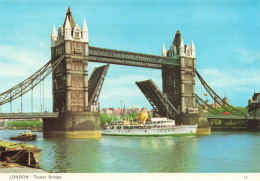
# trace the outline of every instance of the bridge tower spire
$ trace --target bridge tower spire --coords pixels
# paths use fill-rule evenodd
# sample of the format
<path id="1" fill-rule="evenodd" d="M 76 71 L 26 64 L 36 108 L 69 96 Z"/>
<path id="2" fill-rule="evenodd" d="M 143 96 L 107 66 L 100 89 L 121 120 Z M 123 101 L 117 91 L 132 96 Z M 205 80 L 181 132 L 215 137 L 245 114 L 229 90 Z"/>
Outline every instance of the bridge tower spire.
<path id="1" fill-rule="evenodd" d="M 193 57 L 197 57 L 196 56 L 195 49 L 196 51 L 195 47 L 193 39 L 192 38 L 191 49 L 191 53 Z"/>
<path id="2" fill-rule="evenodd" d="M 55 25 L 53 25 L 53 29 L 51 35 L 51 47 L 54 47 L 57 41 L 57 37 L 58 38 L 56 30 Z"/>
<path id="3" fill-rule="evenodd" d="M 82 33 L 81 37 L 82 35 L 82 40 L 86 42 L 88 42 L 88 29 L 86 24 L 85 17 L 84 19 L 82 29 Z"/>
<path id="4" fill-rule="evenodd" d="M 68 40 L 71 39 L 71 28 L 70 23 L 67 15 L 66 17 L 64 29 L 65 35 L 64 36 L 64 40 Z"/>
<path id="5" fill-rule="evenodd" d="M 180 35 L 180 42 L 179 51 L 179 55 L 182 56 L 184 55 L 184 45 L 182 37 Z"/>
<path id="6" fill-rule="evenodd" d="M 166 53 L 165 44 L 163 43 L 161 54 L 161 56 L 162 56 L 166 57 L 167 51 Z"/>

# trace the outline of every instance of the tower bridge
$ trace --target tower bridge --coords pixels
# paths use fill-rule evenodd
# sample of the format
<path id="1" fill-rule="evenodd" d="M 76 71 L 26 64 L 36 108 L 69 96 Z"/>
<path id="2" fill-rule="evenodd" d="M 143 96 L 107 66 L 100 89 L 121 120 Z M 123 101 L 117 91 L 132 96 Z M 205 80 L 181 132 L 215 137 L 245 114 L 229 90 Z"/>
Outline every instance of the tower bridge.
<path id="1" fill-rule="evenodd" d="M 43 117 L 44 122 L 43 127 L 43 134 L 45 138 L 97 138 L 101 136 L 99 121 L 99 111 L 96 109 L 99 97 L 106 74 L 110 64 L 133 66 L 157 69 L 162 69 L 162 91 L 154 84 L 152 80 L 141 81 L 136 83 L 153 107 L 155 112 L 161 116 L 167 116 L 176 120 L 176 123 L 194 124 L 198 124 L 198 134 L 210 134 L 210 128 L 206 117 L 198 114 L 198 104 L 201 105 L 201 101 L 195 93 L 195 76 L 197 75 L 205 88 L 215 100 L 219 102 L 220 97 L 214 92 L 196 71 L 196 49 L 192 39 L 191 45 L 187 44 L 185 46 L 179 29 L 176 33 L 170 49 L 166 51 L 165 46 L 162 47 L 161 56 L 94 47 L 89 45 L 88 38 L 88 28 L 84 18 L 82 29 L 75 22 L 70 9 L 68 8 L 63 25 L 59 27 L 57 32 L 54 25 L 51 36 L 51 59 L 46 65 L 31 76 L 16 86 L 0 94 L 0 105 L 7 103 L 11 104 L 14 99 L 21 97 L 21 109 L 22 107 L 22 96 L 40 83 L 47 76 L 52 72 L 53 113 L 47 114 L 20 114 L 20 117 L 28 117 L 39 116 Z M 96 68 L 88 80 L 88 62 L 95 62 L 106 63 L 107 65 Z M 0 114 L 0 118 L 12 118 L 17 117 L 17 114 Z M 225 104 L 235 111 L 236 111 L 231 105 Z"/>

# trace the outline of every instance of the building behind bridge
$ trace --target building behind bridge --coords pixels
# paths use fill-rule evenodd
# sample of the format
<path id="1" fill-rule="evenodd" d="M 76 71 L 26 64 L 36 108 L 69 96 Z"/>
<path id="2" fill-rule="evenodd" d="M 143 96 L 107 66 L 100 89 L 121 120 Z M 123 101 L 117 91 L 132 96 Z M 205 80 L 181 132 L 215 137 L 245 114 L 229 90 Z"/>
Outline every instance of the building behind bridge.
<path id="1" fill-rule="evenodd" d="M 132 106 L 129 108 L 125 108 L 125 107 L 121 109 L 122 108 L 103 108 L 100 113 L 102 114 L 105 113 L 109 115 L 118 116 L 125 115 L 129 115 L 133 113 L 137 113 L 148 112 L 148 109 L 145 107 L 139 108 L 136 106 Z"/>
<path id="2" fill-rule="evenodd" d="M 223 104 L 228 104 L 228 98 L 225 96 L 222 100 L 221 105 L 219 104 L 218 103 L 215 99 L 214 102 L 212 104 L 208 102 L 210 101 L 208 99 L 204 102 L 206 103 L 204 106 L 208 106 L 206 104 L 207 104 L 212 107 L 215 108 L 222 107 Z"/>
<path id="3" fill-rule="evenodd" d="M 254 91 L 254 94 L 251 99 L 250 97 L 248 100 L 248 112 L 253 112 L 255 111 L 260 112 L 260 93 L 255 93 Z"/>

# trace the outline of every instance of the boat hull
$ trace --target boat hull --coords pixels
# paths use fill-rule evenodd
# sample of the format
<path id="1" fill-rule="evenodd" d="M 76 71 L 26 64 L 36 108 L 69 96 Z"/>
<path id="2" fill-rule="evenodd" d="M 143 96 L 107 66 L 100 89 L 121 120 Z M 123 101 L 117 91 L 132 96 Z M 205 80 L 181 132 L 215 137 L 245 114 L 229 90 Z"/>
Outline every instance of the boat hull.
<path id="1" fill-rule="evenodd" d="M 11 137 L 8 139 L 13 140 L 26 141 L 33 141 L 37 140 L 37 136 L 27 136 L 29 137 L 22 136 L 18 136 L 16 137 Z"/>
<path id="2" fill-rule="evenodd" d="M 102 135 L 121 136 L 196 136 L 196 133 L 197 125 L 186 125 L 184 126 L 176 126 L 168 128 L 167 127 L 163 128 L 157 128 L 153 129 L 153 128 L 148 129 L 142 128 L 144 129 L 110 129 L 102 130 L 101 133 Z"/>
<path id="3" fill-rule="evenodd" d="M 9 157 L 10 161 L 11 162 L 23 164 L 35 164 L 39 162 L 39 159 L 41 154 L 41 150 L 39 149 L 36 149 L 32 150 L 10 150 L 1 152 L 1 161 L 6 161 L 6 158 Z M 30 152 L 30 157 L 29 155 Z"/>

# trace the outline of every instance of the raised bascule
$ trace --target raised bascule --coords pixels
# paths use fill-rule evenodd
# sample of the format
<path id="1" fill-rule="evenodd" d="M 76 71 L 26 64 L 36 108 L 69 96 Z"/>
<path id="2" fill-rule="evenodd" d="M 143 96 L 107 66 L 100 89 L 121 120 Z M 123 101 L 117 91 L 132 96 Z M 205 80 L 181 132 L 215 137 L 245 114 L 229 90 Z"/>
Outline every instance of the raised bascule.
<path id="1" fill-rule="evenodd" d="M 195 94 L 195 76 L 197 75 L 200 81 L 210 95 L 217 103 L 221 103 L 221 98 L 214 92 L 202 78 L 196 70 L 196 51 L 193 39 L 190 44 L 185 45 L 179 30 L 176 33 L 170 48 L 166 51 L 164 44 L 161 52 L 161 56 L 107 49 L 90 46 L 88 40 L 88 31 L 85 18 L 81 29 L 74 21 L 70 8 L 68 8 L 63 25 L 58 27 L 58 34 L 54 25 L 51 36 L 51 60 L 35 73 L 24 81 L 8 90 L 0 94 L 0 106 L 6 103 L 10 102 L 10 110 L 12 113 L 12 100 L 21 97 L 21 109 L 22 107 L 22 96 L 39 84 L 47 76 L 52 72 L 53 113 L 40 113 L 22 114 L 18 115 L 5 113 L 0 115 L 0 118 L 21 118 L 42 117 L 44 121 L 43 126 L 43 134 L 44 138 L 97 138 L 101 137 L 99 118 L 100 117 L 98 100 L 106 74 L 110 64 L 133 66 L 157 69 L 162 69 L 162 90 L 159 89 L 152 80 L 143 80 L 136 83 L 153 108 L 154 112 L 160 116 L 164 116 L 175 119 L 177 124 L 198 124 L 197 134 L 210 134 L 210 129 L 207 116 L 198 114 L 198 105 L 206 105 L 206 103 Z M 95 62 L 106 63 L 106 65 L 94 69 L 89 79 L 88 77 L 88 62 Z M 228 107 L 236 112 L 237 110 L 225 102 L 220 105 L 224 108 Z M 256 117 L 248 117 L 242 119 L 248 119 L 257 120 Z M 206 106 L 209 111 L 214 111 L 212 107 Z M 257 128 L 259 131 L 259 120 L 257 121 Z M 31 103 L 33 111 L 33 100 Z"/>

